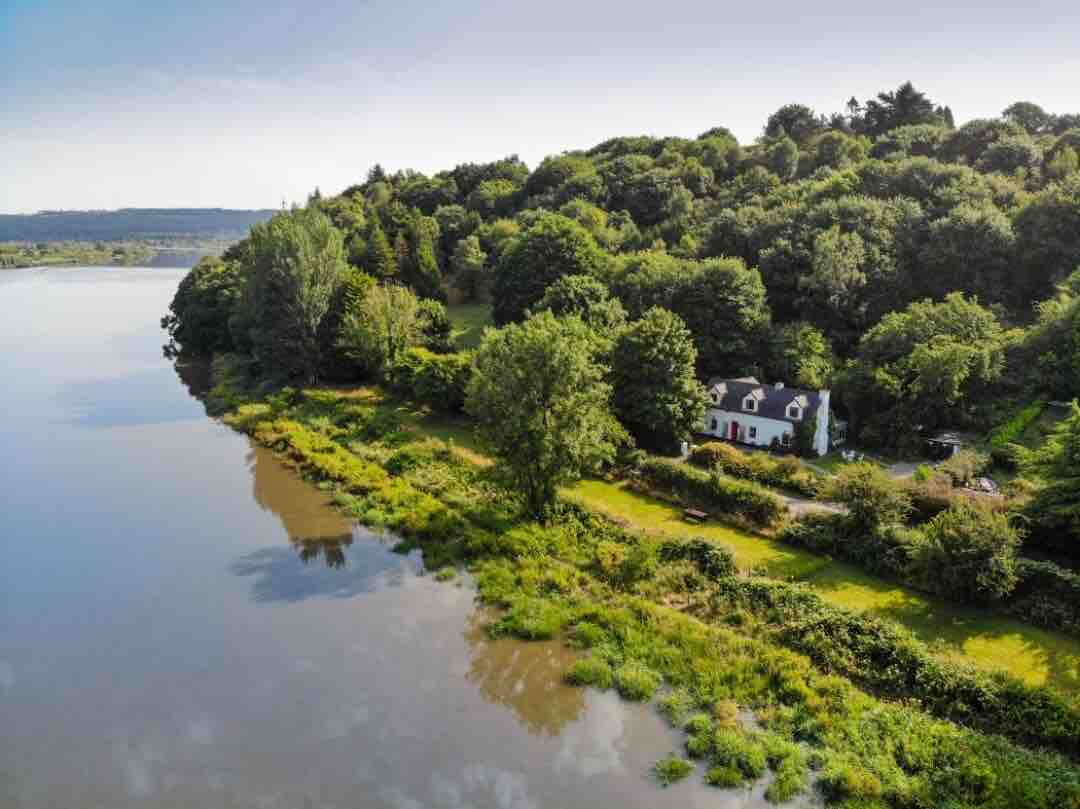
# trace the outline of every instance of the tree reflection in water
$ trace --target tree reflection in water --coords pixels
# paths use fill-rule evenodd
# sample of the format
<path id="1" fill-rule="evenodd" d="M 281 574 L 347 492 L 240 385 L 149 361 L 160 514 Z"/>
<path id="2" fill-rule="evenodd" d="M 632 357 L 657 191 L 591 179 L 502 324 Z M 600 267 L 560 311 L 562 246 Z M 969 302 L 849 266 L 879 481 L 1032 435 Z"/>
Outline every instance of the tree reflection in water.
<path id="1" fill-rule="evenodd" d="M 562 677 L 577 656 L 559 641 L 524 641 L 507 638 L 492 639 L 487 633 L 486 626 L 493 619 L 490 614 L 478 609 L 473 615 L 464 634 L 471 650 L 467 679 L 477 685 L 485 700 L 510 708 L 530 733 L 557 736 L 566 724 L 579 718 L 585 708 L 585 689 L 567 685 Z"/>
<path id="2" fill-rule="evenodd" d="M 285 530 L 292 548 L 275 546 L 258 550 L 235 561 L 229 568 L 235 575 L 254 577 L 253 596 L 257 602 L 300 601 L 314 596 L 344 598 L 400 585 L 406 576 L 419 572 L 421 565 L 418 554 L 403 556 L 393 553 L 385 544 L 373 536 L 354 544 L 354 525 L 330 506 L 323 492 L 301 479 L 264 448 L 253 447 L 248 456 L 248 464 L 253 476 L 253 498 L 261 508 L 274 514 Z"/>

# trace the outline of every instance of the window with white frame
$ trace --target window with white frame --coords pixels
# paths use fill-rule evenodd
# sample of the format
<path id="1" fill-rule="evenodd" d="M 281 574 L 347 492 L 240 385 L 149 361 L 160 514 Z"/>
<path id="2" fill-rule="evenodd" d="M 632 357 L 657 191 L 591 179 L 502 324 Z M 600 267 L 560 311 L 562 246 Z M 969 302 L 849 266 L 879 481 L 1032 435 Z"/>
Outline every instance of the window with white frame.
<path id="1" fill-rule="evenodd" d="M 787 409 L 787 417 L 794 420 L 800 420 L 802 416 L 802 408 L 796 403 L 791 403 Z"/>
<path id="2" fill-rule="evenodd" d="M 756 427 L 751 426 L 750 428 L 749 426 L 749 438 L 754 439 L 757 437 L 757 432 Z"/>
<path id="3" fill-rule="evenodd" d="M 745 397 L 743 402 L 744 410 L 751 412 L 757 412 L 757 400 L 752 396 Z"/>

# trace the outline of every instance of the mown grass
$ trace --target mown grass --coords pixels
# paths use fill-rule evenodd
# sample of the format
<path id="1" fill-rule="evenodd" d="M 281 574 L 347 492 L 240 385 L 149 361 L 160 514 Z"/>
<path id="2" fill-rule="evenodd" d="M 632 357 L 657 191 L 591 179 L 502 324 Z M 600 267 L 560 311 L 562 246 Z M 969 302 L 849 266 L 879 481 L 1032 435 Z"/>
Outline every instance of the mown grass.
<path id="1" fill-rule="evenodd" d="M 699 535 L 730 547 L 743 570 L 752 570 L 774 578 L 805 582 L 829 603 L 860 612 L 865 612 L 903 624 L 945 657 L 970 663 L 985 669 L 1004 671 L 1030 685 L 1046 685 L 1067 694 L 1080 695 L 1080 639 L 1042 629 L 998 615 L 953 605 L 867 574 L 854 567 L 727 526 L 714 523 L 690 526 L 683 518 L 679 507 L 634 491 L 621 484 L 584 479 L 567 491 L 571 498 L 630 527 L 660 535 L 672 536 Z"/>
<path id="2" fill-rule="evenodd" d="M 448 306 L 448 313 L 452 326 L 451 338 L 455 346 L 460 350 L 474 348 L 479 344 L 484 328 L 493 324 L 490 304 L 479 303 L 459 304 Z"/>

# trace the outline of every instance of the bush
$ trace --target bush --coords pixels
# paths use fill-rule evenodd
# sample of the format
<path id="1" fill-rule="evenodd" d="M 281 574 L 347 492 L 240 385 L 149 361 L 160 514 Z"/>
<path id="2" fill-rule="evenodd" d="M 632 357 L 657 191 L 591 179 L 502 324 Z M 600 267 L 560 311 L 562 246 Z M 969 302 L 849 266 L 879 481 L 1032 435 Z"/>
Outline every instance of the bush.
<path id="1" fill-rule="evenodd" d="M 710 471 L 717 469 L 728 475 L 794 491 L 809 497 L 816 496 L 821 484 L 819 475 L 804 466 L 793 456 L 772 457 L 764 453 L 746 453 L 731 445 L 723 442 L 708 442 L 693 449 L 689 458 L 690 463 L 700 468 Z"/>
<path id="2" fill-rule="evenodd" d="M 857 528 L 864 533 L 872 532 L 882 525 L 902 522 L 911 510 L 910 498 L 904 489 L 877 466 L 869 462 L 859 462 L 845 465 L 830 483 L 828 495 L 832 498 L 847 505 L 849 513 Z"/>
<path id="3" fill-rule="evenodd" d="M 919 537 L 916 531 L 897 525 L 880 526 L 864 534 L 845 514 L 816 514 L 810 513 L 784 528 L 777 536 L 780 541 L 820 554 L 849 561 L 871 572 L 903 580 L 907 579 L 911 553 Z"/>
<path id="4" fill-rule="evenodd" d="M 1006 608 L 1010 613 L 1034 624 L 1050 629 L 1080 634 L 1080 573 L 1062 568 L 1050 562 L 1025 559 L 1020 559 L 1016 566 L 1017 578 L 1015 588 L 1006 603 Z"/>
<path id="5" fill-rule="evenodd" d="M 970 449 L 965 449 L 957 452 L 938 466 L 939 471 L 949 476 L 954 486 L 968 486 L 980 474 L 985 470 L 989 462 L 989 456 Z"/>
<path id="6" fill-rule="evenodd" d="M 923 529 L 921 540 L 915 544 L 912 560 L 913 576 L 924 588 L 961 602 L 983 603 L 1001 600 L 1011 593 L 1017 582 L 1017 550 L 1020 544 L 1020 535 L 1010 525 L 1006 517 L 968 503 L 958 502 L 932 519 Z"/>
<path id="7" fill-rule="evenodd" d="M 669 562 L 680 560 L 688 560 L 693 562 L 701 574 L 710 581 L 715 581 L 725 577 L 735 575 L 738 571 L 734 553 L 727 547 L 715 544 L 703 538 L 667 540 L 660 546 L 659 555 L 660 561 Z"/>
<path id="8" fill-rule="evenodd" d="M 754 525 L 769 526 L 779 521 L 786 511 L 786 507 L 776 495 L 761 486 L 748 481 L 733 480 L 716 473 L 709 473 L 675 460 L 660 458 L 650 458 L 641 466 L 640 475 L 650 486 L 669 492 L 691 503 L 708 508 L 715 508 L 728 515 L 741 518 Z"/>
<path id="9" fill-rule="evenodd" d="M 467 386 L 472 373 L 472 355 L 466 352 L 439 354 L 424 348 L 415 347 L 406 350 L 394 366 L 393 376 L 395 389 L 415 400 L 436 409 L 452 412 L 463 412 Z"/>
<path id="10" fill-rule="evenodd" d="M 929 521 L 952 505 L 957 496 L 952 481 L 947 475 L 932 472 L 920 479 L 916 478 L 904 488 L 910 501 L 912 510 L 908 517 L 910 523 L 920 524 Z"/>

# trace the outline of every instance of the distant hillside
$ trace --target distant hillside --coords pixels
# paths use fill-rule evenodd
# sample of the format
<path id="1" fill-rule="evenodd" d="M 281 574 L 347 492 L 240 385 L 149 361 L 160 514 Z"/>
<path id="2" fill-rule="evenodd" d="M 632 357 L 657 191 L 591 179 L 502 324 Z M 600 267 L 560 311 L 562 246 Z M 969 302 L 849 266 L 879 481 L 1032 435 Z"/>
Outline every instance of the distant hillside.
<path id="1" fill-rule="evenodd" d="M 113 211 L 44 211 L 29 215 L 0 215 L 0 241 L 42 242 L 57 241 L 106 241 L 184 238 L 204 240 L 236 240 L 245 236 L 252 225 L 270 218 L 274 210 L 232 210 L 211 208 L 187 209 L 126 208 Z"/>

